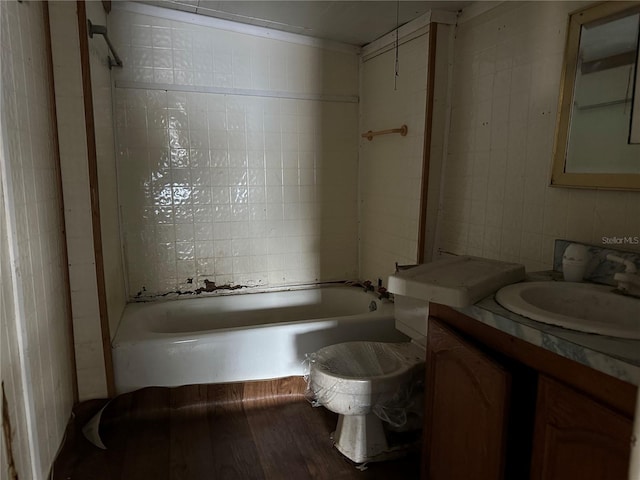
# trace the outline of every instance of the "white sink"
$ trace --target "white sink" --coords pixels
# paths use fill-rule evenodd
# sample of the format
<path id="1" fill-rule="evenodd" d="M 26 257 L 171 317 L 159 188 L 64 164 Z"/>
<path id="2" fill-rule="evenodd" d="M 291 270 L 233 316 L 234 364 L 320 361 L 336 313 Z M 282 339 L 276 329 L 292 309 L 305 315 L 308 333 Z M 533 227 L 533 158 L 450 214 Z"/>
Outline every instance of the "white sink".
<path id="1" fill-rule="evenodd" d="M 613 287 L 593 284 L 566 282 L 550 282 L 524 282 L 507 286 L 498 291 L 496 295 L 497 302 L 507 309 L 522 316 L 545 323 L 579 331 L 630 339 L 640 339 L 640 299 L 620 295 L 612 292 Z"/>

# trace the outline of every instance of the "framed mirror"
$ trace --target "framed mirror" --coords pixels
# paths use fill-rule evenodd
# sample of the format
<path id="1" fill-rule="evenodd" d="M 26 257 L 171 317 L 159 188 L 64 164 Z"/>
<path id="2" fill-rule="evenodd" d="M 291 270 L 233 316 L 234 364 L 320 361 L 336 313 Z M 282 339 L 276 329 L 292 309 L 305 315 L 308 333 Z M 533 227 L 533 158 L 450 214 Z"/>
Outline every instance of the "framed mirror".
<path id="1" fill-rule="evenodd" d="M 562 77 L 551 184 L 555 186 L 633 190 L 640 190 L 640 110 L 638 68 L 640 28 L 640 2 L 606 2 L 574 13 L 570 16 L 565 55 L 565 65 Z"/>
<path id="2" fill-rule="evenodd" d="M 640 40 L 639 40 L 637 52 L 636 69 L 636 78 L 632 118 L 630 139 L 630 143 L 635 144 L 640 144 Z"/>

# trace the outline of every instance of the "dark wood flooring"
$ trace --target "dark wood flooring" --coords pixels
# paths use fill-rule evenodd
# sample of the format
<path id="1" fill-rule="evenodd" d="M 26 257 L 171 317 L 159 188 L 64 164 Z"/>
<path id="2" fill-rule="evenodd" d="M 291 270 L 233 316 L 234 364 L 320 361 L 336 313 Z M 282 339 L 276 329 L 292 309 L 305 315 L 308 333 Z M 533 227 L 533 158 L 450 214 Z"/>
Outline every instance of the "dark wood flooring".
<path id="1" fill-rule="evenodd" d="M 79 404 L 69 425 L 65 441 L 53 467 L 52 480 L 224 480 L 283 479 L 292 480 L 315 479 L 419 479 L 419 454 L 413 454 L 398 460 L 368 464 L 366 470 L 360 471 L 333 447 L 330 435 L 336 427 L 337 416 L 321 407 L 313 408 L 304 397 L 304 380 L 296 377 L 270 381 L 215 385 L 195 385 L 173 388 L 151 387 L 117 397 L 105 409 L 100 431 L 107 450 L 98 449 L 84 438 L 80 430 L 87 420 L 104 405 L 106 401 L 90 401 Z"/>

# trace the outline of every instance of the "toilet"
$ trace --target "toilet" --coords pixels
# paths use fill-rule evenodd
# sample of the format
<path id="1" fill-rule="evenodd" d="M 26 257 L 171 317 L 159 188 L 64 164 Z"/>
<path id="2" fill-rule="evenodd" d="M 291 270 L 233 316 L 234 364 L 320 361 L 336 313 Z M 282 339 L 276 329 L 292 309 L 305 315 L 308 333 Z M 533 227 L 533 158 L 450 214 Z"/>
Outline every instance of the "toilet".
<path id="1" fill-rule="evenodd" d="M 326 346 L 310 356 L 309 390 L 314 406 L 322 406 L 339 415 L 337 426 L 334 436 L 334 447 L 356 464 L 395 458 L 406 453 L 408 444 L 393 445 L 388 441 L 389 431 L 397 432 L 411 429 L 407 414 L 414 410 L 420 416 L 422 409 L 419 387 L 423 379 L 425 348 L 412 342 L 394 343 L 355 341 Z"/>

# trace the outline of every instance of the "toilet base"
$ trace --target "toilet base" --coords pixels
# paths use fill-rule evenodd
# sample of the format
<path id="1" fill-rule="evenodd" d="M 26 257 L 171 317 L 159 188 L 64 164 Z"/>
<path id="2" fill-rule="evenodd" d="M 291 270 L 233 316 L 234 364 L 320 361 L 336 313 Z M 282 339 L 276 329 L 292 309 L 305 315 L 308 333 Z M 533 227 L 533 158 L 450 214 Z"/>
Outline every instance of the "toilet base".
<path id="1" fill-rule="evenodd" d="M 384 429 L 381 421 L 373 412 L 366 415 L 339 415 L 337 427 L 334 435 L 335 447 L 340 452 L 355 463 L 362 463 L 370 461 L 384 453 L 388 450 L 388 446 Z"/>
<path id="2" fill-rule="evenodd" d="M 334 446 L 340 453 L 356 464 L 362 464 L 396 459 L 405 456 L 410 453 L 419 451 L 421 444 L 421 430 L 411 430 L 404 433 L 388 432 L 383 423 L 375 414 L 371 413 L 367 415 L 339 415 L 337 427 L 333 434 Z"/>

